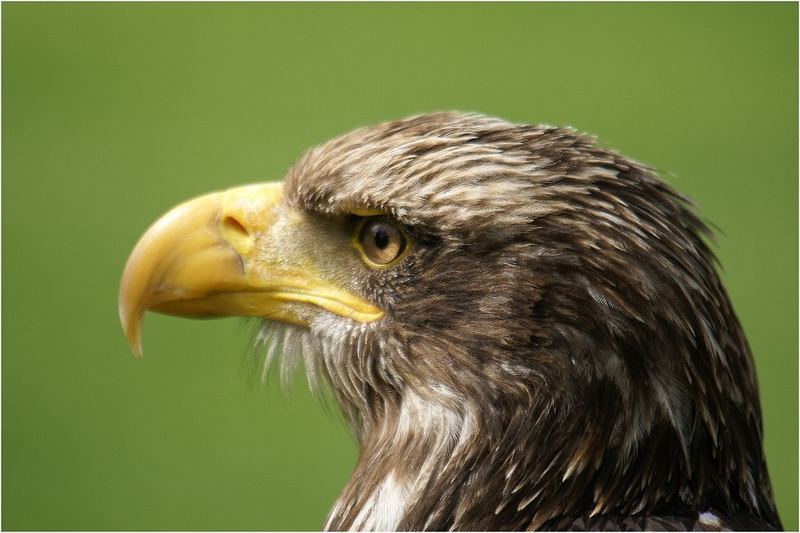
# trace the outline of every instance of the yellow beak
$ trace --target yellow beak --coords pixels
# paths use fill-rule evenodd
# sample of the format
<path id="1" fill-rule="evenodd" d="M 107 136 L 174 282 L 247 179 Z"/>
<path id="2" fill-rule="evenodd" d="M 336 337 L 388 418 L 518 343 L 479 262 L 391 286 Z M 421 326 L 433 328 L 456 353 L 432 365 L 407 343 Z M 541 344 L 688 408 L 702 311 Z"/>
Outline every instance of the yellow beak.
<path id="1" fill-rule="evenodd" d="M 119 298 L 119 312 L 124 332 L 135 356 L 141 357 L 141 324 L 146 310 L 195 318 L 227 316 L 257 316 L 305 326 L 309 325 L 309 306 L 323 309 L 359 322 L 372 322 L 383 317 L 383 311 L 367 301 L 324 280 L 299 257 L 283 257 L 274 245 L 261 249 L 256 245 L 259 237 L 272 230 L 279 213 L 282 183 L 245 186 L 203 196 L 179 205 L 161 218 L 142 236 L 128 260 L 122 277 Z"/>

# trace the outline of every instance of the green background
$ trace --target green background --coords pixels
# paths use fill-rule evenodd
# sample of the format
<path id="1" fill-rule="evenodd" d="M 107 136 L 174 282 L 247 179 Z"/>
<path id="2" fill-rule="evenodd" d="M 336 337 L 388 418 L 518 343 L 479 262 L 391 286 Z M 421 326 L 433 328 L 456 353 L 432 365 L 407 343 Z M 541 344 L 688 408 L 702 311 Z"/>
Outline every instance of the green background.
<path id="1" fill-rule="evenodd" d="M 426 111 L 453 109 L 480 111 L 515 121 L 570 125 L 598 135 L 601 142 L 663 171 L 665 179 L 698 202 L 705 217 L 722 229 L 718 249 L 725 282 L 756 356 L 764 411 L 769 465 L 784 526 L 797 529 L 797 145 L 797 4 L 401 4 L 2 4 L 2 255 L 2 528 L 7 529 L 318 529 L 355 463 L 356 451 L 337 414 L 326 413 L 298 379 L 288 395 L 275 386 L 251 386 L 246 363 L 251 327 L 240 319 L 198 322 L 155 315 L 146 318 L 144 360 L 133 361 L 117 320 L 118 281 L 128 253 L 147 226 L 174 204 L 198 194 L 248 182 L 278 179 L 306 148 L 353 128 Z"/>

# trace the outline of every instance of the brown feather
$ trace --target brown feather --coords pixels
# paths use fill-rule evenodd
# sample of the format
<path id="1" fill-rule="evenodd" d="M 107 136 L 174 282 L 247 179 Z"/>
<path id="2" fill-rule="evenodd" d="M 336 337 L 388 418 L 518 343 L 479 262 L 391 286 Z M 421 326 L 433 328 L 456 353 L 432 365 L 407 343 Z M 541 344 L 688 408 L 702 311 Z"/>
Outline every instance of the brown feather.
<path id="1" fill-rule="evenodd" d="M 301 346 L 311 367 L 329 382 L 358 436 L 362 454 L 326 525 L 333 529 L 394 528 L 419 530 L 780 528 L 763 454 L 761 417 L 753 364 L 744 334 L 716 272 L 713 255 L 703 238 L 711 236 L 687 199 L 662 182 L 649 168 L 595 145 L 593 139 L 569 129 L 522 125 L 473 114 L 437 113 L 358 130 L 309 151 L 289 172 L 285 189 L 291 205 L 323 221 L 343 216 L 354 208 L 382 209 L 405 228 L 415 243 L 412 253 L 394 268 L 364 272 L 360 292 L 387 312 L 380 323 L 330 331 L 323 322 L 307 330 L 288 328 L 283 334 Z"/>

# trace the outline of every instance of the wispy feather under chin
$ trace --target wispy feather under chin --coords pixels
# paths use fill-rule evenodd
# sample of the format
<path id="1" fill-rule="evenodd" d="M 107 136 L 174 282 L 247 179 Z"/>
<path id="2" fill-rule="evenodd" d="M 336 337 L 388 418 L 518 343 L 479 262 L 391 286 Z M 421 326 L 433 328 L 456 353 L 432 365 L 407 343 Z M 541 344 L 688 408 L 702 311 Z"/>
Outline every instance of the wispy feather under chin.
<path id="1" fill-rule="evenodd" d="M 289 391 L 298 371 L 304 370 L 310 392 L 319 401 L 326 412 L 338 415 L 335 403 L 342 409 L 353 431 L 357 431 L 360 419 L 348 403 L 334 402 L 331 396 L 338 396 L 331 382 L 331 377 L 325 366 L 332 347 L 311 329 L 266 319 L 258 322 L 255 327 L 253 347 L 249 355 L 248 372 L 252 384 L 267 384 L 272 373 L 278 372 L 280 386 L 283 391 Z"/>
<path id="2" fill-rule="evenodd" d="M 280 375 L 280 382 L 282 389 L 288 389 L 296 373 L 302 364 L 306 367 L 306 373 L 310 390 L 315 394 L 319 393 L 320 389 L 318 366 L 319 357 L 322 352 L 313 338 L 308 329 L 285 323 L 268 320 L 263 320 L 256 326 L 252 362 L 252 376 L 257 382 L 266 383 L 271 373 L 277 370 Z"/>

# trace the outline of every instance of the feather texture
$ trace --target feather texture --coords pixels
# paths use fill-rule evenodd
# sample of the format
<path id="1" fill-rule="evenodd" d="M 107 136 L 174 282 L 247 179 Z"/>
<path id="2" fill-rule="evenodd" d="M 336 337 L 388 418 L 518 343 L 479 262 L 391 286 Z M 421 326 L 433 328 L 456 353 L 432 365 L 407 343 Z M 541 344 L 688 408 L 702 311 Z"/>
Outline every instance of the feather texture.
<path id="1" fill-rule="evenodd" d="M 269 343 L 291 343 L 298 355 L 283 358 L 288 369 L 302 357 L 312 384 L 324 378 L 340 403 L 362 448 L 354 474 L 331 512 L 327 529 L 499 530 L 514 529 L 779 529 L 763 452 L 761 419 L 753 363 L 746 340 L 717 274 L 713 255 L 704 239 L 711 236 L 687 199 L 662 182 L 651 169 L 595 144 L 593 139 L 569 129 L 522 125 L 473 114 L 438 113 L 357 130 L 307 152 L 288 173 L 285 189 L 290 206 L 322 221 L 346 215 L 357 207 L 384 211 L 406 230 L 415 244 L 412 253 L 394 268 L 359 272 L 361 293 L 387 312 L 384 321 L 361 325 L 323 313 L 306 329 L 283 326 L 279 333 L 261 335 Z M 269 360 L 280 350 L 290 355 L 288 346 L 266 348 Z"/>

